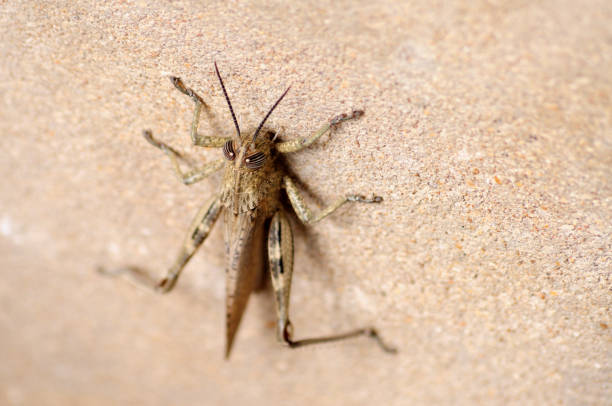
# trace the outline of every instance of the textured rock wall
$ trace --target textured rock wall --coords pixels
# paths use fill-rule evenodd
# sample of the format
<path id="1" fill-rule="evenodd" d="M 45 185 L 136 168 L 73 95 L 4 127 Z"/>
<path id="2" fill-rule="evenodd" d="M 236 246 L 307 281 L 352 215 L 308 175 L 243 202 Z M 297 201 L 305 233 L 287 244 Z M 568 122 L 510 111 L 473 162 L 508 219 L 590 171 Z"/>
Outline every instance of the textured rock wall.
<path id="1" fill-rule="evenodd" d="M 0 286 L 0 404 L 182 404 L 404 405 L 409 404 L 604 404 L 612 398 L 610 317 L 612 133 L 611 117 L 612 9 L 609 1 L 544 1 L 358 2 L 175 2 L 160 5 L 143 2 L 5 2 L 0 5 L 0 242 L 2 282 Z M 211 104 L 224 135 L 234 130 L 212 67 L 217 60 L 241 125 L 256 124 L 289 83 L 293 88 L 269 121 L 288 138 L 309 134 L 334 115 L 363 107 L 366 116 L 322 138 L 314 147 L 287 159 L 292 171 L 308 191 L 308 202 L 320 205 L 347 191 L 385 196 L 383 205 L 345 207 L 313 228 L 295 224 L 296 260 L 291 312 L 296 336 L 308 336 L 373 324 L 401 351 L 395 357 L 383 353 L 365 339 L 291 352 L 275 342 L 273 301 L 269 290 L 252 297 L 229 362 L 223 361 L 224 264 L 222 234 L 219 226 L 193 260 L 172 295 L 158 296 L 93 272 L 97 265 L 139 264 L 159 276 L 172 261 L 196 208 L 218 189 L 219 175 L 187 188 L 175 179 L 168 160 L 139 136 L 143 127 L 202 163 L 220 153 L 190 147 L 188 135 L 193 103 L 173 89 L 167 75 L 179 75 Z M 203 133 L 214 128 L 203 121 Z"/>

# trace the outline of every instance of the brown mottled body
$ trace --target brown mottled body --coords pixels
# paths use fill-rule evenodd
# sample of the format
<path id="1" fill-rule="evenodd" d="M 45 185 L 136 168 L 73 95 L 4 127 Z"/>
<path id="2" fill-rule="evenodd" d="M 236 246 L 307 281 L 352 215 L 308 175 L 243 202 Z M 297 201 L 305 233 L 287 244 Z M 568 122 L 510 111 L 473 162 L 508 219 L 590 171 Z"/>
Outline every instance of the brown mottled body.
<path id="1" fill-rule="evenodd" d="M 224 232 L 227 263 L 226 272 L 226 358 L 230 353 L 235 335 L 251 294 L 261 283 L 267 268 L 270 272 L 274 292 L 277 317 L 277 335 L 279 340 L 293 348 L 306 345 L 340 340 L 361 335 L 373 337 L 385 351 L 392 352 L 396 350 L 385 345 L 374 328 L 364 328 L 342 334 L 301 340 L 292 340 L 292 327 L 288 317 L 291 282 L 293 271 L 293 239 L 290 224 L 281 207 L 281 194 L 283 189 L 300 220 L 309 225 L 322 219 L 347 202 L 378 203 L 383 199 L 377 196 L 368 199 L 360 195 L 348 195 L 340 197 L 333 203 L 315 215 L 308 208 L 291 178 L 284 173 L 277 161 L 278 154 L 296 152 L 307 147 L 332 128 L 342 122 L 360 117 L 364 112 L 357 110 L 348 115 L 344 113 L 332 119 L 313 135 L 285 142 L 277 140 L 275 133 L 264 127 L 265 122 L 289 89 L 278 99 L 258 127 L 241 132 L 223 82 L 215 63 L 215 69 L 230 109 L 236 130 L 236 137 L 202 136 L 197 131 L 202 108 L 210 116 L 210 110 L 201 97 L 185 86 L 179 78 L 171 77 L 171 81 L 177 89 L 194 100 L 195 108 L 191 129 L 191 137 L 194 145 L 208 147 L 222 148 L 224 158 L 187 172 L 182 171 L 178 160 L 184 159 L 175 149 L 153 138 L 150 131 L 144 131 L 145 139 L 154 146 L 164 151 L 171 161 L 174 169 L 183 183 L 192 184 L 224 167 L 223 185 L 220 194 L 208 202 L 199 210 L 191 225 L 185 241 L 174 264 L 170 267 L 165 278 L 154 286 L 158 292 L 168 292 L 173 288 L 183 268 L 208 235 L 213 225 L 223 212 Z M 148 280 L 144 273 L 135 267 L 121 270 L 138 277 L 139 281 Z"/>
<path id="2" fill-rule="evenodd" d="M 236 159 L 234 164 L 227 165 L 224 172 L 221 202 L 224 207 L 224 232 L 227 262 L 226 275 L 226 354 L 228 355 L 251 292 L 256 289 L 263 279 L 263 274 L 266 269 L 265 256 L 265 248 L 267 221 L 280 207 L 280 194 L 282 183 L 281 173 L 276 168 L 273 133 L 267 131 L 264 136 L 258 137 L 253 147 L 254 151 L 263 152 L 266 157 L 264 164 L 256 170 L 245 167 Z M 249 142 L 256 129 L 254 128 L 246 132 L 240 141 L 243 145 Z"/>

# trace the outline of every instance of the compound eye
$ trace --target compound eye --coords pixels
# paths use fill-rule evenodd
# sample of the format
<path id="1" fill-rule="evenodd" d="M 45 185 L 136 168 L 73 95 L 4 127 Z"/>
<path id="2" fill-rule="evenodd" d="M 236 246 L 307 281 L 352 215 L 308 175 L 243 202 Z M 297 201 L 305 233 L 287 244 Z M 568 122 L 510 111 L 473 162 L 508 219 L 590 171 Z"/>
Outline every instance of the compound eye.
<path id="1" fill-rule="evenodd" d="M 229 140 L 224 144 L 223 149 L 223 153 L 226 159 L 230 161 L 234 160 L 236 156 L 234 149 L 234 144 L 232 140 Z"/>
<path id="2" fill-rule="evenodd" d="M 250 169 L 258 169 L 262 167 L 265 161 L 266 157 L 264 153 L 262 152 L 256 152 L 246 157 L 244 163 L 245 161 L 245 166 Z"/>

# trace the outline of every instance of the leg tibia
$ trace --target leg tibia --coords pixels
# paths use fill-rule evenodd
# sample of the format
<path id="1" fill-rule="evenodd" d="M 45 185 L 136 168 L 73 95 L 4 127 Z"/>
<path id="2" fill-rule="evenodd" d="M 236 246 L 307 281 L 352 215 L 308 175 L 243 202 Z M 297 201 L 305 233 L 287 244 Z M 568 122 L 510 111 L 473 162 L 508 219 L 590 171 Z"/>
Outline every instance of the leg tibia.
<path id="1" fill-rule="evenodd" d="M 291 348 L 296 348 L 310 345 L 341 341 L 361 336 L 365 336 L 373 339 L 383 351 L 393 354 L 397 353 L 397 349 L 385 343 L 378 333 L 376 329 L 370 327 L 366 328 L 358 329 L 351 331 L 334 335 L 316 337 L 298 340 L 292 340 L 292 327 L 290 323 L 288 323 L 284 335 L 284 342 Z"/>
<path id="2" fill-rule="evenodd" d="M 283 178 L 283 186 L 286 191 L 292 206 L 301 221 L 306 224 L 310 224 L 318 222 L 332 213 L 344 204 L 348 202 L 375 203 L 380 203 L 383 199 L 379 196 L 374 196 L 371 198 L 366 198 L 360 195 L 349 195 L 337 198 L 338 199 L 315 215 L 308 207 L 296 186 L 290 177 L 287 176 Z"/>
<path id="3" fill-rule="evenodd" d="M 287 153 L 296 152 L 308 147 L 312 144 L 333 127 L 341 123 L 341 122 L 361 117 L 365 113 L 361 110 L 355 110 L 350 114 L 342 114 L 333 118 L 327 123 L 320 128 L 320 129 L 310 136 L 284 142 L 280 142 L 276 144 L 276 150 L 282 153 Z"/>
<path id="4" fill-rule="evenodd" d="M 203 179 L 222 168 L 224 163 L 222 159 L 207 164 L 199 168 L 192 169 L 187 172 L 183 172 L 180 167 L 178 160 L 186 161 L 180 153 L 173 148 L 162 142 L 154 138 L 149 130 L 145 130 L 143 133 L 144 138 L 152 145 L 162 150 L 168 157 L 171 161 L 174 171 L 182 182 L 187 185 L 195 183 Z"/>
<path id="5" fill-rule="evenodd" d="M 195 105 L 190 134 L 194 145 L 206 147 L 222 147 L 229 138 L 217 136 L 206 136 L 198 134 L 198 130 L 201 110 L 204 109 L 211 122 L 213 121 L 213 117 L 209 107 L 197 93 L 191 89 L 185 86 L 181 79 L 177 77 L 170 77 L 171 81 L 177 90 L 190 97 L 194 101 Z M 216 127 L 215 130 L 219 131 Z"/>

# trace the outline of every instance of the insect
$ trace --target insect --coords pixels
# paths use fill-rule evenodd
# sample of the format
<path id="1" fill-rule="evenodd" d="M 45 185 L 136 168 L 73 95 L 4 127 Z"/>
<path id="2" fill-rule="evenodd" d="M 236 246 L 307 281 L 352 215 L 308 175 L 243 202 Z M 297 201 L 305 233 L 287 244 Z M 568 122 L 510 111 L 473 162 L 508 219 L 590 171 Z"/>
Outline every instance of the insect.
<path id="1" fill-rule="evenodd" d="M 293 267 L 293 240 L 291 226 L 281 204 L 281 193 L 285 193 L 298 218 L 305 224 L 313 224 L 323 219 L 347 202 L 380 203 L 383 199 L 378 196 L 367 198 L 361 195 L 344 195 L 316 214 L 309 209 L 294 182 L 283 170 L 277 159 L 280 154 L 294 153 L 308 147 L 323 135 L 342 122 L 360 117 L 364 112 L 359 110 L 334 117 L 311 136 L 287 141 L 279 141 L 275 133 L 265 126 L 266 121 L 288 92 L 290 87 L 279 97 L 258 126 L 243 132 L 240 128 L 216 62 L 215 70 L 232 117 L 236 132 L 234 137 L 211 136 L 198 134 L 198 126 L 202 109 L 210 109 L 204 100 L 177 77 L 170 77 L 175 88 L 192 99 L 195 103 L 191 132 L 192 145 L 222 149 L 223 157 L 200 168 L 183 171 L 179 163 L 183 156 L 173 148 L 155 139 L 149 129 L 143 132 L 145 139 L 168 156 L 175 171 L 184 184 L 190 185 L 220 170 L 224 171 L 221 191 L 201 207 L 192 222 L 183 245 L 175 261 L 163 279 L 154 285 L 155 290 L 164 294 L 173 289 L 184 267 L 207 237 L 216 221 L 223 215 L 226 260 L 226 335 L 225 358 L 229 357 L 237 330 L 251 293 L 261 285 L 266 268 L 270 274 L 274 293 L 277 321 L 276 327 L 278 340 L 292 348 L 308 345 L 341 340 L 363 335 L 373 338 L 385 352 L 396 352 L 384 343 L 374 328 L 362 328 L 340 334 L 297 340 L 293 338 L 292 326 L 289 317 L 289 304 Z M 129 272 L 143 279 L 141 269 L 130 267 L 115 272 Z"/>

